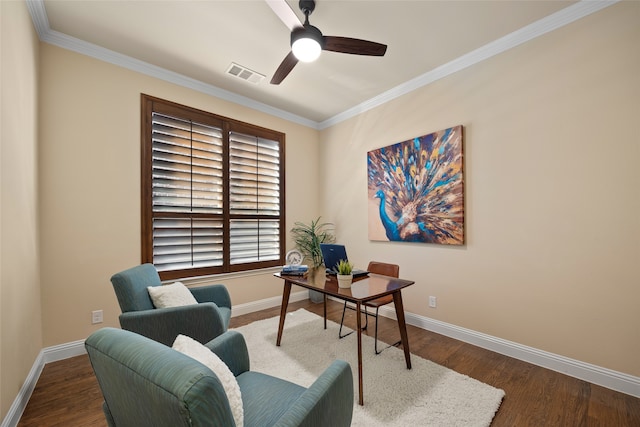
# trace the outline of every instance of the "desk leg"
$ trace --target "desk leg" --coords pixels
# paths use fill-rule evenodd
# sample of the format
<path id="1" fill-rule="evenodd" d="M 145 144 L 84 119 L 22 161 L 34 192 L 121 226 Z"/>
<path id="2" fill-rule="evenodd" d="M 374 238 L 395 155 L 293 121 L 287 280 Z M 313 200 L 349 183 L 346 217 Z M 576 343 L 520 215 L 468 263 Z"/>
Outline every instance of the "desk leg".
<path id="1" fill-rule="evenodd" d="M 277 339 L 276 345 L 280 346 L 286 315 L 290 294 L 292 286 L 291 282 L 285 279 L 284 283 L 283 296 L 282 300 L 281 309 Z"/>
<path id="2" fill-rule="evenodd" d="M 357 323 L 357 345 L 358 367 L 359 396 L 359 405 L 363 406 L 363 378 L 362 355 L 362 340 L 361 333 L 362 335 L 361 322 L 361 317 L 359 314 L 361 310 L 361 302 L 356 302 Z"/>
<path id="3" fill-rule="evenodd" d="M 324 328 L 326 331 L 327 327 L 327 294 L 323 294 L 324 313 Z"/>
<path id="4" fill-rule="evenodd" d="M 409 345 L 408 339 L 403 305 L 401 291 L 399 290 L 393 294 L 393 298 L 396 312 L 401 339 L 402 344 L 404 351 L 407 369 L 411 369 L 411 363 Z"/>

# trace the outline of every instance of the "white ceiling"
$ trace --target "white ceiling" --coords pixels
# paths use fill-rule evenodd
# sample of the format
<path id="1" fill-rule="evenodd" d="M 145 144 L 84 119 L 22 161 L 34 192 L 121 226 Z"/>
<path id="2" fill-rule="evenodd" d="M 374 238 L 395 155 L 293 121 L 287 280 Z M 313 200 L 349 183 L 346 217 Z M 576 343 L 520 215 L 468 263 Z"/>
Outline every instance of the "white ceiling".
<path id="1" fill-rule="evenodd" d="M 270 85 L 269 80 L 289 50 L 289 30 L 263 0 L 181 0 L 107 1 L 30 0 L 30 9 L 41 38 L 78 51 L 91 50 L 99 57 L 114 52 L 172 72 L 225 95 L 236 96 L 242 102 L 289 113 L 300 119 L 319 126 L 384 95 L 407 86 L 448 67 L 451 72 L 465 65 L 460 60 L 482 52 L 488 56 L 574 20 L 572 11 L 585 6 L 572 1 L 428 1 L 424 0 L 348 1 L 319 0 L 309 21 L 326 35 L 343 36 L 370 40 L 389 45 L 385 57 L 371 57 L 323 52 L 319 60 L 311 64 L 299 63 L 280 85 Z M 225 74 L 232 61 L 266 76 L 259 84 L 252 84 Z M 286 0 L 290 7 L 303 19 L 296 1 Z"/>

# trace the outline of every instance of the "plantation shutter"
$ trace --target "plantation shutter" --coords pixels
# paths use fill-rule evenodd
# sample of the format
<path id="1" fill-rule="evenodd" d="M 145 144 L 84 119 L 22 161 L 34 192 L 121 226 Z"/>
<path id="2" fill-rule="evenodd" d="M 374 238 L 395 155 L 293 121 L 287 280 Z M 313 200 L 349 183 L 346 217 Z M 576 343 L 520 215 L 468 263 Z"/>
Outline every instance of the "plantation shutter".
<path id="1" fill-rule="evenodd" d="M 222 129 L 153 112 L 152 117 L 153 127 L 152 139 L 153 213 L 219 214 L 223 212 L 222 194 L 223 190 L 222 137 Z M 207 218 L 196 216 L 154 215 L 153 226 L 153 263 L 159 271 L 200 267 L 221 266 L 223 261 L 222 218 Z"/>
<path id="2" fill-rule="evenodd" d="M 147 105 L 148 121 L 143 120 L 143 262 L 153 262 L 163 279 L 185 277 L 281 265 L 283 256 L 284 220 L 283 205 L 282 166 L 283 138 L 277 133 L 215 116 L 215 120 L 208 120 L 198 109 L 194 115 L 186 106 L 182 112 L 171 102 L 168 109 L 157 99 L 143 96 L 143 106 Z"/>
<path id="3" fill-rule="evenodd" d="M 229 138 L 230 150 L 230 212 L 231 216 L 230 229 L 231 244 L 230 251 L 231 264 L 275 260 L 279 259 L 280 253 L 279 237 L 280 193 L 280 165 L 279 142 L 235 132 L 231 132 Z M 251 219 L 242 218 L 246 216 L 256 216 Z"/>

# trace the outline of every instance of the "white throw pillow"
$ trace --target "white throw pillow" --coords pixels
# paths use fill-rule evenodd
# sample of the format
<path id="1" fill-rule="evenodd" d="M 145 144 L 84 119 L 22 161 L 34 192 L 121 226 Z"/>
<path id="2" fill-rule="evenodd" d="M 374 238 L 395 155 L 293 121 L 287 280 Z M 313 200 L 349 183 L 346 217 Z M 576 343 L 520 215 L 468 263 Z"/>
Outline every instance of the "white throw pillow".
<path id="1" fill-rule="evenodd" d="M 226 393 L 232 412 L 236 426 L 243 427 L 243 404 L 240 389 L 236 379 L 226 364 L 213 352 L 202 344 L 191 338 L 184 335 L 178 335 L 172 347 L 174 349 L 198 361 L 206 366 L 213 371 L 221 382 Z"/>
<path id="2" fill-rule="evenodd" d="M 185 285 L 180 282 L 176 282 L 170 285 L 152 286 L 147 288 L 154 305 L 157 308 L 163 308 L 181 306 L 196 304 L 198 303 L 194 296 Z"/>

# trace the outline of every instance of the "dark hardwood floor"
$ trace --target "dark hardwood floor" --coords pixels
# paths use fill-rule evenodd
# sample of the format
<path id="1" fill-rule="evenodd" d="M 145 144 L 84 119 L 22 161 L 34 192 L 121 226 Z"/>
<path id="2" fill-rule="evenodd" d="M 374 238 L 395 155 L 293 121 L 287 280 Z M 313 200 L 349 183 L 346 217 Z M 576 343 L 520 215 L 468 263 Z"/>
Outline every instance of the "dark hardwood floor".
<path id="1" fill-rule="evenodd" d="M 595 426 L 640 427 L 640 399 L 620 393 L 437 334 L 408 325 L 408 334 L 412 353 L 504 390 L 506 395 L 491 426 Z M 18 426 L 107 426 L 101 408 L 102 396 L 86 355 L 47 364 L 44 369 Z M 237 327 L 259 320 L 279 315 L 279 307 L 232 318 L 230 327 Z M 397 322 L 381 317 L 379 334 L 381 339 L 393 343 L 398 337 Z M 314 304 L 308 301 L 289 304 L 289 312 L 302 307 L 322 316 L 322 304 Z M 338 323 L 342 312 L 342 303 L 328 301 L 328 317 Z M 348 310 L 347 325 L 355 326 L 355 312 Z"/>

